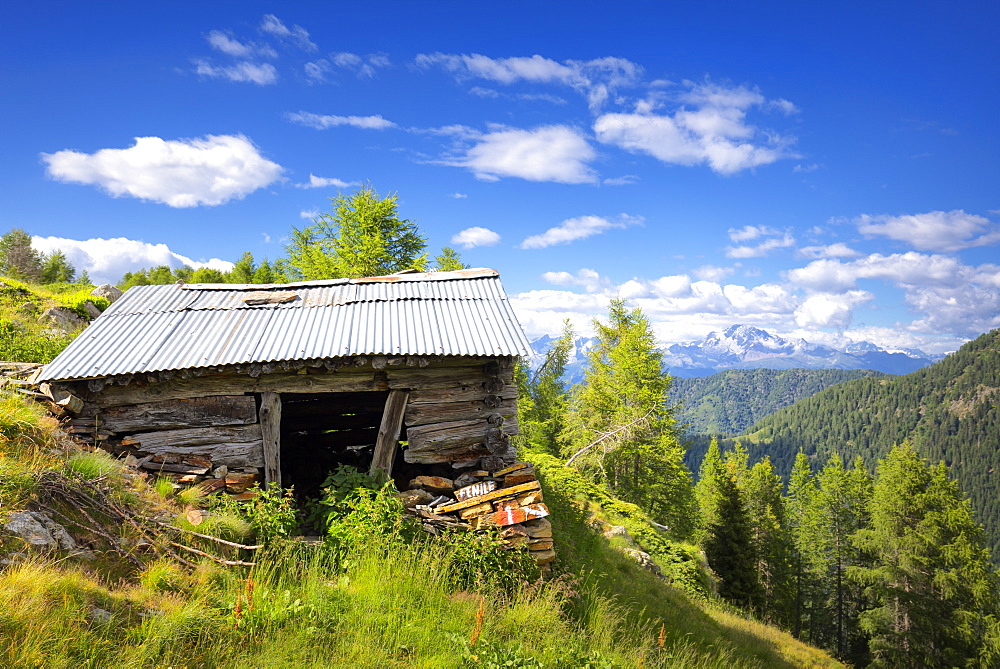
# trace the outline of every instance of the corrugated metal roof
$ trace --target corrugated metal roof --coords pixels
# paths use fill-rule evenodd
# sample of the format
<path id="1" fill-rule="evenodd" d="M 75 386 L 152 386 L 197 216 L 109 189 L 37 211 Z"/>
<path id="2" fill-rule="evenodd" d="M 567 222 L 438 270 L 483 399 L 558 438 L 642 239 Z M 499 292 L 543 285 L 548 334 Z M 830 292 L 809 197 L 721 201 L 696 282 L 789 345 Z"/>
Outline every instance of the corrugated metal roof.
<path id="1" fill-rule="evenodd" d="M 335 280 L 264 285 L 202 284 L 137 286 L 130 289 L 97 319 L 37 376 L 39 381 L 80 379 L 127 374 L 259 362 L 317 359 L 359 355 L 412 355 L 521 356 L 530 354 L 530 346 L 508 301 L 496 270 L 462 270 L 455 272 L 413 273 L 353 280 Z M 296 297 L 284 303 L 248 305 L 245 300 L 260 296 Z"/>

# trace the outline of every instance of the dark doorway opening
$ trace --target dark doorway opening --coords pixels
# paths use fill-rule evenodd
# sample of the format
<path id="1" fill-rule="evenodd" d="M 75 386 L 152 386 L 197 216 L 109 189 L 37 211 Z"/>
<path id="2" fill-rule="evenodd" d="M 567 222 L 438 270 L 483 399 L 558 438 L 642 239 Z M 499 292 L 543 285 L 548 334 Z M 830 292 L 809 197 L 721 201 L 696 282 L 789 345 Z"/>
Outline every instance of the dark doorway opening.
<path id="1" fill-rule="evenodd" d="M 367 473 L 371 463 L 388 391 L 371 392 L 296 394 L 281 393 L 280 458 L 283 487 L 294 486 L 297 498 L 317 497 L 328 474 L 344 463 Z"/>

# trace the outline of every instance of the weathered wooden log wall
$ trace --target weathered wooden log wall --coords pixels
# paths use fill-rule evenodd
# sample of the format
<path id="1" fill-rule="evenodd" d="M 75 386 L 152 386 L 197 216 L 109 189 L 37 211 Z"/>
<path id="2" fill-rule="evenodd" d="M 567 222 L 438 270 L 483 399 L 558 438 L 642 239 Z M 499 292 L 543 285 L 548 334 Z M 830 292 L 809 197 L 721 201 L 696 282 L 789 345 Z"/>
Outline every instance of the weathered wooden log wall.
<path id="1" fill-rule="evenodd" d="M 403 460 L 413 464 L 456 463 L 491 454 L 512 461 L 515 456 L 508 437 L 516 433 L 517 388 L 513 384 L 513 358 L 382 356 L 361 356 L 344 359 L 246 365 L 217 369 L 188 370 L 65 383 L 54 387 L 56 391 L 67 391 L 83 399 L 83 407 L 70 422 L 70 429 L 84 437 L 129 447 L 150 459 L 144 465 L 196 476 L 220 466 L 249 473 L 265 466 L 265 440 L 272 451 L 277 450 L 274 416 L 300 430 L 329 427 L 328 418 L 307 411 L 298 417 L 292 407 L 282 412 L 280 394 L 361 393 L 368 391 L 408 391 L 390 393 L 397 403 L 404 402 L 401 439 L 408 441 Z M 342 435 L 324 433 L 323 440 L 366 439 L 374 446 L 380 432 L 391 427 L 355 413 L 343 417 Z M 272 457 L 268 460 L 269 481 L 281 476 Z M 378 461 L 391 464 L 392 450 L 383 445 Z M 364 424 L 348 425 L 354 416 Z M 264 403 L 258 413 L 258 396 Z M 395 437 L 381 438 L 394 443 Z"/>

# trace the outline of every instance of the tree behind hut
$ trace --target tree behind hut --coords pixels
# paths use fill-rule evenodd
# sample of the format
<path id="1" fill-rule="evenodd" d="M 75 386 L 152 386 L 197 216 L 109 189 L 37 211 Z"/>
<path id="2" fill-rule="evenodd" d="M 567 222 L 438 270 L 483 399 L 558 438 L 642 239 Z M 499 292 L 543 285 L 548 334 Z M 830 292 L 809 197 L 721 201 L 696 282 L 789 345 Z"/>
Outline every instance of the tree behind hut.
<path id="1" fill-rule="evenodd" d="M 429 265 L 425 238 L 420 234 L 414 221 L 407 219 L 400 219 L 397 212 L 399 198 L 393 194 L 382 197 L 368 184 L 351 195 L 340 195 L 330 198 L 334 205 L 332 210 L 317 217 L 312 225 L 301 229 L 293 228 L 287 250 L 289 267 L 294 278 L 305 280 L 332 278 L 356 278 L 390 274 L 408 269 L 427 270 Z"/>
<path id="2" fill-rule="evenodd" d="M 8 276 L 12 278 L 35 282 L 41 280 L 42 270 L 42 255 L 32 247 L 31 236 L 21 228 L 14 228 L 0 237 L 0 274 Z"/>

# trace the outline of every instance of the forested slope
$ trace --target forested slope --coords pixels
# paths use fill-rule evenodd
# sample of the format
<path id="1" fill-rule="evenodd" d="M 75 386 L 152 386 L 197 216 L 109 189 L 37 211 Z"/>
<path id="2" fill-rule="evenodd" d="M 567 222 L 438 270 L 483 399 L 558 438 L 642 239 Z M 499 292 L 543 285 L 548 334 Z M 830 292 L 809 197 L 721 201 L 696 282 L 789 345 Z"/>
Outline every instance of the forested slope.
<path id="1" fill-rule="evenodd" d="M 686 430 L 689 434 L 738 434 L 765 417 L 800 400 L 813 395 L 833 385 L 858 378 L 877 377 L 886 378 L 885 374 L 870 370 L 812 369 L 730 369 L 707 377 L 685 378 L 673 378 L 670 394 L 670 401 L 680 404 L 676 415 L 678 422 L 688 426 Z"/>
<path id="2" fill-rule="evenodd" d="M 994 330 L 977 338 L 940 362 L 905 376 L 888 378 L 870 377 L 838 384 L 765 418 L 748 430 L 743 440 L 754 460 L 768 454 L 780 474 L 788 475 L 797 452 L 801 450 L 816 464 L 836 450 L 848 462 L 860 454 L 870 467 L 896 444 L 910 441 L 920 455 L 934 462 L 944 461 L 969 497 L 978 520 L 985 526 L 994 558 L 1000 553 L 1000 408 L 1000 330 Z"/>

